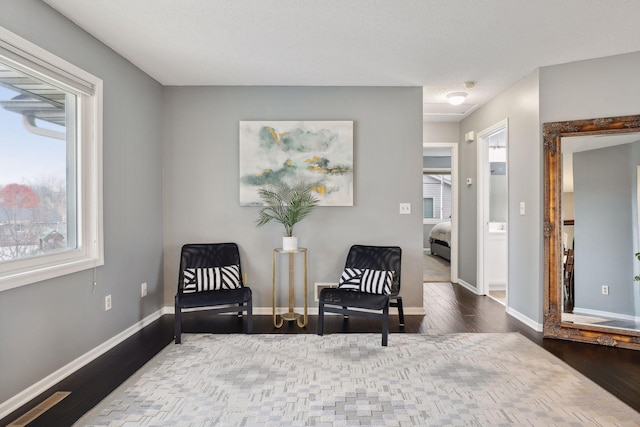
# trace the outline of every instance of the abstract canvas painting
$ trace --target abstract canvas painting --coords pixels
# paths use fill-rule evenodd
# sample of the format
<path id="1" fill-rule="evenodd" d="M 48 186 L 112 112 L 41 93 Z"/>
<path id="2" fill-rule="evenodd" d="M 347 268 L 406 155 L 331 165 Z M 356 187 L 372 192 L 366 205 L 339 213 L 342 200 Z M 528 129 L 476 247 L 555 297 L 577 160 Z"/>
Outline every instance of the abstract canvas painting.
<path id="1" fill-rule="evenodd" d="M 292 185 L 304 182 L 313 190 L 314 194 L 320 201 L 319 206 L 353 206 L 353 121 L 241 121 L 239 125 L 240 175 L 240 206 L 263 206 L 257 190 L 277 182 L 284 181 Z"/>

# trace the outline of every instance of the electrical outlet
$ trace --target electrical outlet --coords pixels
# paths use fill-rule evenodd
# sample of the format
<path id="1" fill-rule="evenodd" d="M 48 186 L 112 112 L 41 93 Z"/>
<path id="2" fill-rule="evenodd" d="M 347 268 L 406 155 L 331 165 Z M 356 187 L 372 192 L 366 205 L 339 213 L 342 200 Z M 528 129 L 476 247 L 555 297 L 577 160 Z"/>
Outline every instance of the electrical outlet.
<path id="1" fill-rule="evenodd" d="M 402 214 L 411 214 L 411 204 L 409 203 L 400 203 L 399 208 L 399 213 Z"/>
<path id="2" fill-rule="evenodd" d="M 145 282 L 141 284 L 141 297 L 145 297 L 147 294 L 147 283 Z"/>
<path id="3" fill-rule="evenodd" d="M 602 294 L 605 295 L 609 295 L 609 287 L 610 286 L 604 285 L 602 287 Z"/>
<path id="4" fill-rule="evenodd" d="M 112 302 L 111 295 L 107 295 L 106 297 L 105 295 L 105 311 L 107 311 L 111 309 L 112 307 Z"/>

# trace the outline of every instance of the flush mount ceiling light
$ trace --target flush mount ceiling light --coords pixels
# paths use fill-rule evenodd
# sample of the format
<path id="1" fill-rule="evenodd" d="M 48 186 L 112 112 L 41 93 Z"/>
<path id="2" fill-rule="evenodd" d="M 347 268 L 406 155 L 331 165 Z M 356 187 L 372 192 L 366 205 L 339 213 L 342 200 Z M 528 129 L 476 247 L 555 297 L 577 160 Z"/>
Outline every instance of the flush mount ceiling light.
<path id="1" fill-rule="evenodd" d="M 458 105 L 462 104 L 465 100 L 467 93 L 463 92 L 455 92 L 448 94 L 446 97 L 451 105 Z"/>

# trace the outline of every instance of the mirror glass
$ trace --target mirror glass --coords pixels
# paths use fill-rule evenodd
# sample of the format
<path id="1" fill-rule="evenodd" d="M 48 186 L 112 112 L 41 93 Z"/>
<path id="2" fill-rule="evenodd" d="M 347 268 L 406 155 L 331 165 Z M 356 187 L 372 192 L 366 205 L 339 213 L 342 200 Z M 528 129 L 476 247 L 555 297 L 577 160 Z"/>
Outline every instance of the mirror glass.
<path id="1" fill-rule="evenodd" d="M 639 217 L 638 213 L 640 156 L 640 133 L 626 133 L 583 136 L 566 136 L 561 138 L 562 170 L 562 230 L 561 234 L 562 246 L 562 322 L 577 325 L 586 325 L 636 331 L 640 330 L 640 281 L 634 279 L 640 273 L 640 262 L 635 254 L 640 252 Z"/>

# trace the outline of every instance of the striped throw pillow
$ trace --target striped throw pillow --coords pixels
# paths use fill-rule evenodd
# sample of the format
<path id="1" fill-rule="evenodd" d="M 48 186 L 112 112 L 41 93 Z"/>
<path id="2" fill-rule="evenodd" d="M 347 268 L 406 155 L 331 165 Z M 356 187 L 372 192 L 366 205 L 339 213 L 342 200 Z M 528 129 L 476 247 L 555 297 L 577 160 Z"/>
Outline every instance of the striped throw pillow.
<path id="1" fill-rule="evenodd" d="M 353 268 L 345 268 L 341 276 L 338 284 L 338 288 L 342 289 L 358 291 L 360 290 L 360 283 L 362 276 L 362 270 Z"/>
<path id="2" fill-rule="evenodd" d="M 391 294 L 391 287 L 394 271 L 389 271 L 375 270 L 365 269 L 363 272 L 360 284 L 360 291 L 375 294 L 387 295 Z"/>
<path id="3" fill-rule="evenodd" d="M 184 277 L 183 293 L 192 293 L 225 289 L 236 289 L 241 287 L 239 265 L 230 265 L 230 266 L 206 268 L 186 268 L 183 273 Z"/>
<path id="4" fill-rule="evenodd" d="M 342 289 L 362 292 L 376 294 L 387 295 L 391 294 L 391 288 L 394 272 L 388 271 L 367 269 L 345 268 L 343 271 L 338 284 L 338 288 Z"/>

